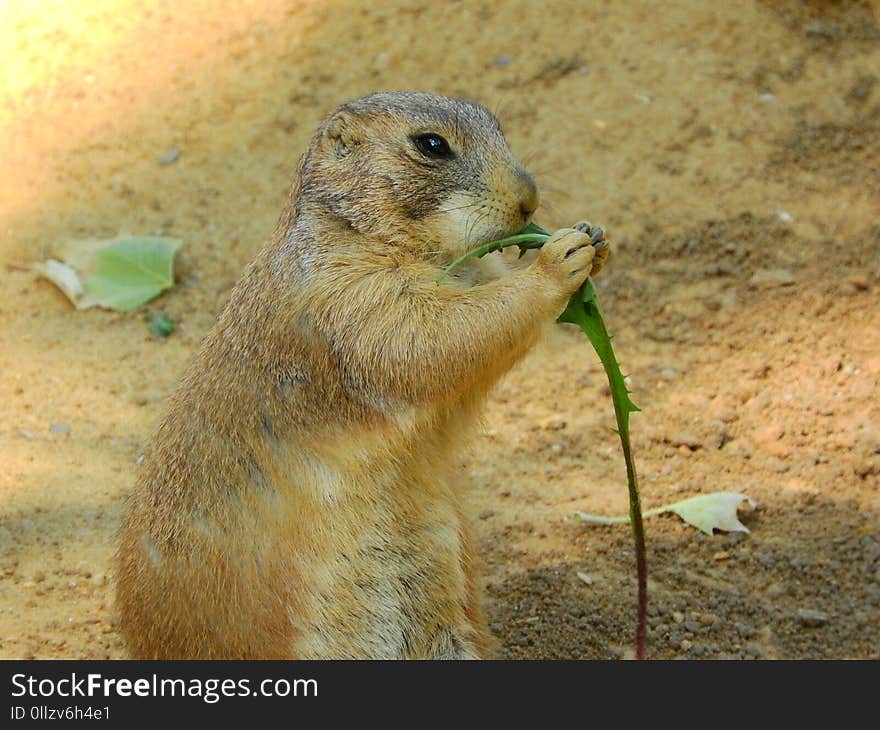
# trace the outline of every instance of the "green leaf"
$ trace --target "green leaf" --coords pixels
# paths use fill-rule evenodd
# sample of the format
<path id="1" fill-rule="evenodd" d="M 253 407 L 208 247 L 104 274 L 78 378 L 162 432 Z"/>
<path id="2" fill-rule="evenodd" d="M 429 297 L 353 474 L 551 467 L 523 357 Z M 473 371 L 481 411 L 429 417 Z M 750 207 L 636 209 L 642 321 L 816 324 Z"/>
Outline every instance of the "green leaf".
<path id="1" fill-rule="evenodd" d="M 95 269 L 83 282 L 85 293 L 92 297 L 99 305 L 120 311 L 132 311 L 159 295 L 162 291 L 173 286 L 173 256 L 181 242 L 176 239 L 153 237 L 123 237 L 97 251 L 95 255 Z"/>
<path id="2" fill-rule="evenodd" d="M 745 494 L 730 492 L 716 492 L 704 495 L 700 495 L 649 510 L 644 513 L 644 517 L 670 512 L 675 513 L 686 522 L 712 536 L 713 530 L 750 532 L 738 519 L 737 509 L 745 500 L 754 508 L 757 503 Z M 630 521 L 628 516 L 610 517 L 577 512 L 576 515 L 584 522 L 604 525 L 626 523 Z"/>
<path id="3" fill-rule="evenodd" d="M 131 311 L 157 296 L 164 290 L 173 286 L 173 256 L 181 244 L 181 240 L 161 237 L 121 236 L 113 239 L 89 239 L 64 241 L 53 246 L 54 258 L 34 264 L 30 267 L 57 285 L 78 309 L 100 306 L 121 311 Z"/>
<path id="4" fill-rule="evenodd" d="M 538 234 L 546 236 L 550 236 L 550 232 L 533 222 L 529 222 L 524 228 L 519 231 L 519 235 L 528 234 Z"/>

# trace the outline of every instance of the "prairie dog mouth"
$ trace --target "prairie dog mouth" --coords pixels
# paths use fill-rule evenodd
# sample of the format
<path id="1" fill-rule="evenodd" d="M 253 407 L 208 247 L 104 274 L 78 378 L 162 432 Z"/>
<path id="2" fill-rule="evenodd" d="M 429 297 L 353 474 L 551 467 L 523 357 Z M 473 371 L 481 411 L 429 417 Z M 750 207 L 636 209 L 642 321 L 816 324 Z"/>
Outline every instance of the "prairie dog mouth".
<path id="1" fill-rule="evenodd" d="M 475 247 L 513 234 L 522 228 L 525 224 L 517 213 L 501 201 L 491 198 L 477 198 L 472 195 L 457 193 L 449 197 L 437 212 L 436 219 L 440 225 L 443 247 L 448 251 L 462 254 Z"/>

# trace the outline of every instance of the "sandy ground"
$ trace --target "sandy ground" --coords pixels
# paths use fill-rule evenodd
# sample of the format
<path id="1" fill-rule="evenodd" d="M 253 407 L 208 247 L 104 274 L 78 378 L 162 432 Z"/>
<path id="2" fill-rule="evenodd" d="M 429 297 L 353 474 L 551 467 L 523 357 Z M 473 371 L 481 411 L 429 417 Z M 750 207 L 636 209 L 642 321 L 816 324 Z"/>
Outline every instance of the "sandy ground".
<path id="1" fill-rule="evenodd" d="M 0 294 L 0 657 L 124 657 L 125 651 L 114 624 L 111 555 L 123 497 L 131 487 L 142 448 L 188 358 L 222 305 L 238 273 L 267 237 L 281 208 L 294 163 L 320 117 L 341 101 L 378 89 L 421 89 L 476 99 L 499 112 L 513 149 L 534 173 L 545 195 L 537 220 L 551 229 L 587 217 L 606 226 L 615 247 L 599 292 L 640 412 L 632 423 L 645 507 L 721 489 L 747 492 L 760 506 L 742 516 L 751 533 L 705 536 L 670 516 L 649 520 L 650 655 L 659 658 L 877 658 L 880 651 L 880 223 L 880 6 L 867 2 L 786 0 L 722 4 L 685 0 L 606 2 L 169 2 L 20 0 L 0 3 L 0 243 L 4 265 Z M 634 554 L 626 527 L 589 528 L 572 522 L 572 512 L 625 513 L 627 488 L 599 363 L 579 332 L 562 328 L 502 382 L 489 403 L 484 431 L 468 464 L 491 622 L 504 658 L 627 657 L 635 631 Z M 179 329 L 166 341 L 151 336 L 145 313 L 76 312 L 54 287 L 19 267 L 43 258 L 54 240 L 124 232 L 182 237 L 178 286 L 146 308 L 177 319 Z M 173 165 L 157 162 L 171 148 L 181 151 Z"/>

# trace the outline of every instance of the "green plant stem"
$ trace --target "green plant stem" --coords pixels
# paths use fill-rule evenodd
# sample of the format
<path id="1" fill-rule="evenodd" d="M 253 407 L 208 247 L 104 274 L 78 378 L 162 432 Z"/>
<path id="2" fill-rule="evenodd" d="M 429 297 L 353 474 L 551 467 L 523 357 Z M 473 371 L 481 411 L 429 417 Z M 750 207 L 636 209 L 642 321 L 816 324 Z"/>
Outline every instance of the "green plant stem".
<path id="1" fill-rule="evenodd" d="M 638 598 L 636 641 L 636 658 L 646 659 L 647 566 L 645 541 L 642 512 L 636 472 L 632 453 L 629 429 L 629 414 L 639 410 L 630 398 L 624 377 L 615 356 L 609 335 L 605 326 L 592 280 L 588 278 L 582 287 L 571 298 L 559 321 L 577 324 L 587 335 L 603 366 L 609 383 L 617 424 L 617 429 L 626 467 L 630 506 L 630 518 L 635 546 L 637 568 Z"/>
<path id="2" fill-rule="evenodd" d="M 520 257 L 527 250 L 542 247 L 548 237 L 544 234 L 530 233 L 521 233 L 510 237 L 485 244 L 468 252 L 456 259 L 446 267 L 438 282 L 443 280 L 452 270 L 470 258 L 480 258 L 490 253 L 515 245 L 520 248 Z"/>
<path id="3" fill-rule="evenodd" d="M 608 378 L 617 425 L 616 431 L 620 440 L 625 462 L 629 492 L 630 517 L 635 545 L 638 589 L 638 601 L 636 639 L 636 659 L 646 659 L 647 568 L 645 539 L 638 482 L 630 443 L 629 424 L 629 414 L 639 410 L 630 398 L 625 380 L 614 353 L 610 337 L 605 326 L 594 285 L 589 277 L 577 292 L 573 294 L 558 321 L 574 323 L 584 331 L 601 361 Z M 453 269 L 469 258 L 478 257 L 515 245 L 519 247 L 521 256 L 526 250 L 541 247 L 550 236 L 549 232 L 533 223 L 516 235 L 480 246 L 453 261 L 444 271 L 440 281 Z"/>

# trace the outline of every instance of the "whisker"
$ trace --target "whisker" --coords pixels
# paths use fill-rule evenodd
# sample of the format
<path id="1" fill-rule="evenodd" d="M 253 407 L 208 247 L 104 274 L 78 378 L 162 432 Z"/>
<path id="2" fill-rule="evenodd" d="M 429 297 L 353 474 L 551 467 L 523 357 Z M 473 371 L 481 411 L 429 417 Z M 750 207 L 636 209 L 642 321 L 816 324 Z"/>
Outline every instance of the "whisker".
<path id="1" fill-rule="evenodd" d="M 541 208 L 550 213 L 554 217 L 559 217 L 559 209 L 551 202 L 542 199 Z"/>
<path id="2" fill-rule="evenodd" d="M 524 156 L 521 161 L 523 165 L 528 166 L 532 160 L 536 158 L 538 154 L 542 151 L 538 149 L 533 149 Z"/>
<path id="3" fill-rule="evenodd" d="M 574 163 L 570 162 L 557 163 L 548 161 L 548 165 L 531 171 L 533 175 L 555 174 L 560 173 L 565 173 L 573 169 Z"/>
<path id="4" fill-rule="evenodd" d="M 472 212 L 469 216 L 465 234 L 465 244 L 469 245 L 471 238 L 471 234 L 475 229 L 477 224 L 483 220 L 492 210 L 486 207 L 486 208 Z M 475 220 L 473 215 L 482 213 Z"/>
<path id="5" fill-rule="evenodd" d="M 464 205 L 443 209 L 439 209 L 436 213 L 446 213 L 458 210 L 466 209 L 480 204 L 481 200 L 475 200 L 474 202 Z"/>
<path id="6" fill-rule="evenodd" d="M 557 193 L 571 196 L 567 188 L 561 188 L 554 185 L 550 183 L 547 183 L 542 181 L 539 186 L 541 192 L 548 191 L 552 193 Z"/>
<path id="7" fill-rule="evenodd" d="M 504 106 L 507 102 L 509 98 L 507 92 L 501 94 L 501 98 L 495 103 L 494 115 L 499 122 L 503 129 L 502 116 L 505 110 Z"/>
<path id="8" fill-rule="evenodd" d="M 471 224 L 473 219 L 474 213 L 479 211 L 472 211 L 468 216 L 465 227 L 464 244 L 468 246 Z"/>

